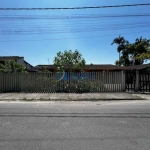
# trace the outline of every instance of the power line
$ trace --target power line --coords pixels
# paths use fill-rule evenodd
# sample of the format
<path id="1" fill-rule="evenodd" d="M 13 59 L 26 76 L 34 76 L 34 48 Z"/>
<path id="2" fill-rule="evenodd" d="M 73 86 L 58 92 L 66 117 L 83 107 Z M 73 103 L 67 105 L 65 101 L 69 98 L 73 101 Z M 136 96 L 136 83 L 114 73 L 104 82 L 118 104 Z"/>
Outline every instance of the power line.
<path id="1" fill-rule="evenodd" d="M 24 20 L 39 19 L 68 19 L 66 20 L 75 19 L 81 19 L 88 18 L 92 19 L 101 18 L 117 18 L 132 17 L 149 17 L 150 15 L 150 13 L 145 13 L 141 14 L 96 14 L 84 15 L 86 14 L 80 15 L 55 15 L 56 16 L 50 15 L 0 15 L 0 20 Z"/>
<path id="2" fill-rule="evenodd" d="M 133 28 L 131 29 L 140 28 L 145 28 L 150 26 L 150 23 L 146 23 L 148 24 L 137 24 L 123 25 L 119 26 L 121 25 L 113 25 L 96 27 L 92 28 L 94 27 L 84 28 L 75 28 L 69 29 L 71 28 L 54 29 L 26 29 L 28 28 L 24 29 L 20 29 L 12 30 L 11 29 L 7 30 L 1 30 L 0 35 L 23 35 L 40 34 L 51 34 L 68 33 L 72 33 L 87 32 L 104 31 L 104 30 L 108 31 L 109 30 L 113 30 L 118 29 L 116 30 L 125 29 L 129 29 Z"/>
<path id="3" fill-rule="evenodd" d="M 145 21 L 147 22 L 133 22 L 127 23 L 121 22 L 123 23 L 115 22 L 117 23 L 113 22 L 112 23 L 110 22 L 111 23 L 107 22 L 105 24 L 105 22 L 100 24 L 99 22 L 93 22 L 87 23 L 88 22 L 83 23 L 85 22 L 82 23 L 82 21 L 79 25 L 77 24 L 54 24 L 50 23 L 46 24 L 34 24 L 30 25 L 26 24 L 19 24 L 21 25 L 15 24 L 0 24 L 1 27 L 0 28 L 3 29 L 11 29 L 9 28 L 13 29 L 15 28 L 19 29 L 17 28 L 26 29 L 44 29 L 42 28 L 47 29 L 55 29 L 59 28 L 59 29 L 63 28 L 63 29 L 67 28 L 66 29 L 71 27 L 74 28 L 78 27 L 86 29 L 87 27 L 91 27 L 92 28 L 102 26 L 102 25 L 106 27 L 112 27 L 116 26 L 120 27 L 120 26 L 141 25 L 146 25 L 150 24 L 150 21 Z M 85 26 L 86 23 L 86 27 Z"/>
<path id="4" fill-rule="evenodd" d="M 75 9 L 73 10 L 78 9 L 92 9 L 107 8 L 114 8 L 125 7 L 129 7 L 144 6 L 149 6 L 150 4 L 150 3 L 146 3 L 144 4 L 134 4 L 120 5 L 105 6 L 97 6 L 83 7 L 67 7 L 69 8 L 65 7 L 63 8 L 57 7 L 59 8 L 0 8 L 0 10 L 66 10 Z"/>
<path id="5" fill-rule="evenodd" d="M 40 20 L 40 24 L 42 24 L 44 23 L 41 19 L 43 20 L 49 20 L 47 21 L 51 24 L 49 25 L 56 24 L 57 19 L 61 21 L 63 18 L 63 24 L 66 23 L 73 23 L 74 21 L 75 25 L 76 25 L 77 22 L 81 24 L 81 23 L 89 21 L 90 24 L 94 22 L 95 20 L 96 24 L 98 21 L 102 21 L 104 19 L 106 21 L 112 20 L 113 17 L 113 20 L 117 19 L 126 19 L 127 16 L 127 18 L 140 19 L 137 17 L 150 17 L 150 14 L 144 14 L 146 13 L 139 14 L 140 13 L 136 14 L 116 14 L 112 15 L 108 14 L 109 15 L 100 14 L 102 15 L 97 14 L 83 15 L 74 15 L 67 17 L 66 15 L 62 16 L 56 15 L 55 16 L 51 15 L 19 15 L 15 16 L 11 15 L 10 16 L 0 15 L 0 24 L 4 27 L 12 25 L 18 24 L 22 22 L 22 25 L 27 25 L 27 22 L 25 22 L 23 21 L 30 20 L 28 23 L 32 23 L 32 26 L 34 23 L 39 24 L 38 23 L 36 20 L 40 19 Z M 97 20 L 98 17 L 101 20 Z M 35 22 L 32 21 L 34 20 L 35 21 Z"/>
<path id="6" fill-rule="evenodd" d="M 77 39 L 90 38 L 97 38 L 101 37 L 110 36 L 119 35 L 117 34 L 110 34 L 112 35 L 108 35 L 96 36 L 82 37 L 74 38 L 67 38 L 53 39 L 47 39 L 33 40 L 17 40 L 7 41 L 9 40 L 4 41 L 0 41 L 1 42 L 29 42 L 29 41 L 33 42 L 40 41 L 44 41 L 57 40 L 70 40 Z M 133 32 L 127 33 L 123 33 L 120 35 L 127 34 L 140 33 L 146 32 L 150 32 L 150 30 L 148 30 L 144 31 Z"/>
<path id="7" fill-rule="evenodd" d="M 65 20 L 61 21 L 61 19 L 59 23 L 57 21 L 53 20 L 49 20 L 45 22 L 46 21 L 42 22 L 44 21 L 31 21 L 25 22 L 22 20 L 18 20 L 14 21 L 16 20 L 4 21 L 0 21 L 0 25 L 8 26 L 15 25 L 25 25 L 23 26 L 30 25 L 47 25 L 45 24 L 50 25 L 64 25 L 74 23 L 72 24 L 80 25 L 76 23 L 84 23 L 88 24 L 97 23 L 116 23 L 120 22 L 120 20 L 117 17 L 117 20 L 111 18 L 109 19 L 104 19 L 106 20 L 98 19 L 89 19 L 83 20 L 85 19 L 80 20 L 82 19 L 76 20 Z M 139 21 L 139 18 L 130 19 L 129 17 L 130 20 L 128 22 L 129 22 Z M 123 21 L 126 22 L 128 21 L 125 20 L 126 18 L 123 20 L 121 20 L 122 23 Z M 150 18 L 147 18 L 147 22 L 148 20 L 149 22 Z"/>
<path id="8" fill-rule="evenodd" d="M 11 54 L 1 51 L 0 52 L 1 53 L 5 53 L 3 54 L 11 55 Z"/>
<path id="9" fill-rule="evenodd" d="M 19 15 L 11 17 L 12 16 L 0 16 L 0 28 L 10 28 L 15 26 L 16 27 L 24 27 L 22 26 L 29 27 L 41 27 L 43 25 L 44 28 L 47 24 L 50 28 L 50 26 L 58 27 L 59 26 L 63 27 L 70 26 L 76 26 L 84 24 L 89 25 L 89 24 L 93 25 L 94 23 L 98 24 L 98 23 L 102 24 L 104 21 L 102 22 L 101 23 L 102 19 L 105 19 L 105 22 L 109 23 L 110 19 L 112 23 L 112 17 L 117 17 L 117 18 L 113 18 L 113 20 L 117 19 L 117 23 L 118 21 L 118 19 L 125 19 L 131 17 L 136 18 L 133 20 L 137 19 L 140 19 L 137 17 L 149 17 L 150 15 L 150 14 L 135 14 L 129 15 L 131 14 L 125 15 L 94 15 L 92 16 L 96 16 L 92 18 L 87 18 L 91 16 L 93 15 L 91 13 L 91 15 L 85 16 L 82 15 L 82 18 L 81 18 L 77 16 L 74 19 L 74 16 L 69 16 L 70 19 L 65 19 L 63 17 L 57 16 L 50 16 L 51 19 L 48 19 L 48 22 L 38 21 L 39 22 L 35 21 L 36 22 L 32 21 L 37 18 L 38 15 L 31 15 L 30 19 L 32 20 L 27 22 L 23 20 L 27 20 L 26 19 L 26 16 L 30 16 L 30 15 L 21 16 Z M 56 19 L 64 19 L 63 22 L 64 23 L 60 22 L 58 25 L 57 21 L 54 20 Z M 44 19 L 42 14 L 41 16 L 40 14 L 40 18 Z M 134 23 L 132 19 L 131 21 L 130 19 L 130 23 L 132 22 Z M 75 23 L 71 25 L 70 25 L 71 23 Z M 96 19 L 99 18 L 100 18 L 100 20 Z M 30 17 L 27 17 L 28 18 Z"/>

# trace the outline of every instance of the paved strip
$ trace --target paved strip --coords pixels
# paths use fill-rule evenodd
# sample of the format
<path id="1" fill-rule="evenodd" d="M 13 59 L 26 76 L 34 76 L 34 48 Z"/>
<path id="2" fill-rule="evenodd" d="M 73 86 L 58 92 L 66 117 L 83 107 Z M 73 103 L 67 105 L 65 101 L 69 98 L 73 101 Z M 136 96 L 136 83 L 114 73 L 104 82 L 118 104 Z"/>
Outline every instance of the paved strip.
<path id="1" fill-rule="evenodd" d="M 32 100 L 69 100 L 67 101 L 76 100 L 138 100 L 143 99 L 140 96 L 127 93 L 85 93 L 81 94 L 69 93 L 25 93 L 1 93 L 0 96 L 0 100 Z"/>

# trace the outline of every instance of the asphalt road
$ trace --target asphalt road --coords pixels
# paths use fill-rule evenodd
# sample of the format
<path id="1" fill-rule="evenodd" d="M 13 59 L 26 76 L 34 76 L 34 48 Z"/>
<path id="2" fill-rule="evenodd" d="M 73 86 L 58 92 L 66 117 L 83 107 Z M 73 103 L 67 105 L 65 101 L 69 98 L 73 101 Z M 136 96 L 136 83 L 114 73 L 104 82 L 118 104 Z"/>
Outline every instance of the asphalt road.
<path id="1" fill-rule="evenodd" d="M 44 102 L 42 103 L 38 102 L 34 103 L 18 102 L 0 102 L 0 150 L 150 150 L 150 101 L 125 101 L 121 102 L 116 102 Z"/>

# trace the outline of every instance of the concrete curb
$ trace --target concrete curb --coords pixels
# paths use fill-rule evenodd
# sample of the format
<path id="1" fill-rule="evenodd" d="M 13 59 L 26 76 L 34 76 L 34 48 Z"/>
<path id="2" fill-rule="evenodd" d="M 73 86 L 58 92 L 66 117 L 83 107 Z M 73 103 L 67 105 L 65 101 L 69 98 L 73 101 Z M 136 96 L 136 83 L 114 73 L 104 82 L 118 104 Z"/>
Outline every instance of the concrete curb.
<path id="1" fill-rule="evenodd" d="M 150 96 L 148 95 L 146 96 L 142 94 L 136 93 L 103 93 L 97 94 L 93 93 L 77 95 L 78 94 L 64 94 L 66 93 L 58 94 L 45 94 L 38 93 L 28 94 L 20 93 L 22 94 L 14 93 L 5 93 L 0 95 L 0 101 L 29 101 L 27 102 L 34 101 L 68 101 L 119 101 L 136 100 L 150 100 Z"/>
<path id="2" fill-rule="evenodd" d="M 128 100 L 132 101 L 145 100 L 149 100 L 145 98 L 142 98 L 138 97 L 140 98 L 130 98 L 124 99 L 126 98 L 120 99 L 122 98 L 116 99 L 117 98 L 107 99 L 29 99 L 31 98 L 23 99 L 0 99 L 0 101 L 6 101 L 11 102 L 15 101 L 30 102 L 35 102 L 39 101 L 43 102 L 46 101 L 44 102 L 53 101 L 76 101 L 74 102 L 79 101 L 89 101 L 93 102 L 100 101 L 130 101 Z"/>

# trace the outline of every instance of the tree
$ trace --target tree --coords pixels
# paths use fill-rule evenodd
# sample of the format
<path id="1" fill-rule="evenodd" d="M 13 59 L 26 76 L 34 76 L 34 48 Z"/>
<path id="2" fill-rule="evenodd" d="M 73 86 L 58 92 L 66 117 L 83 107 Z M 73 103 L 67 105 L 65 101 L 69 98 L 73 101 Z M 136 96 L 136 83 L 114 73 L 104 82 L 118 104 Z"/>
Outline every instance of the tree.
<path id="1" fill-rule="evenodd" d="M 119 66 L 120 65 L 118 60 L 116 60 L 115 63 L 115 65 Z"/>
<path id="2" fill-rule="evenodd" d="M 144 39 L 141 37 L 140 39 L 136 39 L 135 43 L 129 45 L 128 48 L 131 52 L 132 54 L 132 58 L 134 61 L 134 63 L 135 65 L 142 64 L 149 59 L 150 59 L 150 40 Z"/>
<path id="3" fill-rule="evenodd" d="M 146 60 L 144 61 L 150 60 L 150 51 L 149 53 L 145 53 L 139 54 L 135 57 L 133 58 L 136 60 Z"/>
<path id="4" fill-rule="evenodd" d="M 85 63 L 86 63 L 84 58 L 82 58 L 82 56 L 79 52 L 78 50 L 75 50 L 73 53 L 72 50 L 66 51 L 68 50 L 64 51 L 62 54 L 62 52 L 58 52 L 56 58 L 55 56 L 53 63 L 54 61 L 54 65 L 56 65 L 57 69 L 57 70 L 61 72 L 67 70 L 65 71 L 72 72 L 76 69 L 84 70 L 82 69 L 85 67 Z"/>
<path id="5" fill-rule="evenodd" d="M 144 63 L 147 59 L 150 59 L 150 40 L 144 39 L 141 37 L 136 39 L 134 43 L 129 43 L 128 41 L 124 40 L 124 38 L 119 36 L 119 39 L 115 38 L 112 44 L 114 43 L 118 44 L 117 51 L 123 55 L 119 56 L 119 60 L 118 60 L 115 62 L 117 66 L 118 65 L 128 66 L 135 65 L 140 65 Z"/>
<path id="6" fill-rule="evenodd" d="M 118 45 L 117 50 L 117 51 L 119 54 L 119 59 L 120 60 L 116 61 L 117 65 L 119 65 L 120 67 L 121 63 L 121 53 L 125 48 L 128 43 L 129 42 L 125 40 L 123 36 L 122 38 L 119 34 L 119 37 L 115 38 L 112 43 L 111 45 L 116 44 Z"/>
<path id="7" fill-rule="evenodd" d="M 46 68 L 45 66 L 41 66 L 43 67 L 37 72 L 42 73 L 48 73 L 49 72 Z"/>
<path id="8" fill-rule="evenodd" d="M 41 71 L 45 73 L 50 72 L 45 68 L 47 67 L 43 66 L 42 67 Z"/>
<path id="9" fill-rule="evenodd" d="M 5 71 L 5 66 L 4 65 L 0 63 L 0 73 L 6 72 Z"/>
<path id="10" fill-rule="evenodd" d="M 14 73 L 15 72 L 26 72 L 25 69 L 26 68 L 22 65 L 18 63 L 13 60 L 10 60 L 6 62 L 6 72 Z"/>

